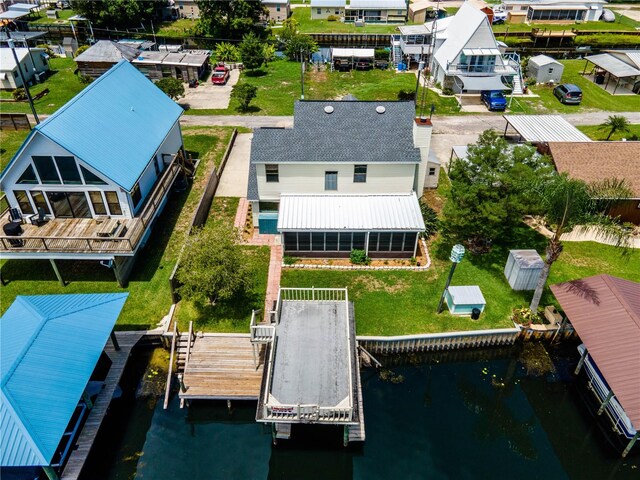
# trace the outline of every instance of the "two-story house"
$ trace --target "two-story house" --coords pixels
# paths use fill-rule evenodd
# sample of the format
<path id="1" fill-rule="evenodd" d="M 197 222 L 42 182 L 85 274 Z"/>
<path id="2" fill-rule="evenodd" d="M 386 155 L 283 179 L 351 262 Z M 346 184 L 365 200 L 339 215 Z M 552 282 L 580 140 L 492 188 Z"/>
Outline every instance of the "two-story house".
<path id="1" fill-rule="evenodd" d="M 3 234 L 0 238 L 0 253 L 3 259 L 50 259 L 55 268 L 55 259 L 96 260 L 113 267 L 119 283 L 125 284 L 136 254 L 149 236 L 153 222 L 163 207 L 173 182 L 182 168 L 183 148 L 179 119 L 183 110 L 127 61 L 123 60 L 112 68 L 57 111 L 33 129 L 0 177 L 1 185 L 11 208 L 11 218 L 2 218 Z"/>
<path id="2" fill-rule="evenodd" d="M 437 187 L 439 164 L 429 153 L 432 128 L 431 121 L 416 119 L 414 102 L 318 101 L 297 101 L 294 112 L 294 127 L 285 129 L 263 128 L 255 130 L 251 150 L 248 197 L 252 204 L 253 224 L 263 233 L 282 233 L 285 254 L 299 256 L 348 256 L 351 249 L 365 249 L 371 257 L 410 257 L 415 255 L 418 234 L 424 227 L 418 200 L 424 189 Z"/>
<path id="3" fill-rule="evenodd" d="M 437 31 L 433 44 L 434 53 L 431 57 L 430 64 L 431 73 L 437 83 L 441 84 L 443 88 L 451 88 L 454 92 L 471 93 L 478 93 L 484 90 L 502 90 L 511 89 L 508 85 L 512 85 L 515 93 L 521 93 L 522 80 L 520 71 L 519 58 L 502 54 L 486 14 L 468 3 L 464 3 L 460 9 L 450 21 L 443 32 L 437 27 L 431 29 Z"/>
<path id="4" fill-rule="evenodd" d="M 280 23 L 287 19 L 291 13 L 290 8 L 290 4 L 289 0 L 261 0 L 263 5 L 268 11 L 268 20 L 273 22 Z"/>

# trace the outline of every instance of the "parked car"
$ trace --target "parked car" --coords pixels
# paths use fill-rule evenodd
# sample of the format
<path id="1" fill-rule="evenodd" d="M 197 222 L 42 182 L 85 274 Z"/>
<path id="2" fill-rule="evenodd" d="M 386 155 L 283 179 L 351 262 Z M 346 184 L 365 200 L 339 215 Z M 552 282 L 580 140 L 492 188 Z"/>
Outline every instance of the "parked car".
<path id="1" fill-rule="evenodd" d="M 212 83 L 218 85 L 225 85 L 230 77 L 229 70 L 226 66 L 222 65 L 217 65 L 214 69 L 212 76 Z"/>
<path id="2" fill-rule="evenodd" d="M 488 91 L 481 91 L 481 98 L 489 110 L 502 111 L 506 109 L 507 102 L 505 97 L 502 91 L 498 90 L 492 90 Z"/>
<path id="3" fill-rule="evenodd" d="M 561 103 L 566 104 L 580 104 L 582 99 L 582 92 L 580 88 L 573 84 L 560 84 L 554 88 L 553 93 L 558 99 Z"/>

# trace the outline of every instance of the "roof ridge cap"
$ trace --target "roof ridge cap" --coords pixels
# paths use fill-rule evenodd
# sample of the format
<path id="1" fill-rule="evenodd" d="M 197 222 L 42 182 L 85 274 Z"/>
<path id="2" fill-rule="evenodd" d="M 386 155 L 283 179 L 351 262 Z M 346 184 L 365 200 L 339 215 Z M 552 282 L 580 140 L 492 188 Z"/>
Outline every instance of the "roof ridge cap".
<path id="1" fill-rule="evenodd" d="M 603 280 L 613 294 L 637 325 L 640 327 L 640 318 L 632 308 L 620 291 L 615 283 L 612 279 L 621 280 L 627 282 L 631 281 L 620 277 L 616 277 L 609 274 L 602 274 L 601 276 Z"/>
<path id="2" fill-rule="evenodd" d="M 35 437 L 32 433 L 33 429 L 26 428 L 32 424 L 26 419 L 23 411 L 18 406 L 14 404 L 13 397 L 4 387 L 0 391 L 0 397 L 4 406 L 9 412 L 13 420 L 18 424 L 23 437 L 43 463 L 48 463 L 47 459 L 44 457 L 43 450 L 40 439 Z"/>

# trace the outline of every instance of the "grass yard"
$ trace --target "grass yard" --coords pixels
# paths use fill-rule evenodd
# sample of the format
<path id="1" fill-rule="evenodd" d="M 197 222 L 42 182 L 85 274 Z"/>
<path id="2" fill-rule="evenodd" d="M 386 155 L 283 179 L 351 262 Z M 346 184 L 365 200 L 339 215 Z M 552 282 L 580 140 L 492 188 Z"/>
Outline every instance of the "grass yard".
<path id="1" fill-rule="evenodd" d="M 640 111 L 640 95 L 612 95 L 582 76 L 585 64 L 585 60 L 561 60 L 565 67 L 562 79 L 562 83 L 574 83 L 583 90 L 583 99 L 581 105 L 564 105 L 559 102 L 552 92 L 553 88 L 542 85 L 531 87 L 531 91 L 541 97 L 537 99 L 526 100 L 521 98 L 517 99 L 519 104 L 524 105 L 524 113 L 546 113 L 550 112 L 565 113 L 577 113 L 587 111 L 603 110 L 616 112 L 631 111 Z"/>
<path id="2" fill-rule="evenodd" d="M 255 282 L 253 290 L 244 298 L 219 302 L 214 306 L 182 299 L 178 304 L 175 315 L 181 329 L 188 330 L 189 321 L 194 321 L 194 329 L 207 331 L 248 333 L 252 310 L 263 309 L 266 292 L 270 255 L 270 249 L 266 247 L 245 246 L 243 249 L 253 265 L 255 273 Z M 216 197 L 212 203 L 205 229 L 218 222 L 233 224 L 238 205 L 239 199 L 227 197 Z"/>
<path id="3" fill-rule="evenodd" d="M 162 22 L 155 32 L 158 36 L 173 37 L 179 38 L 187 36 L 193 35 L 193 29 L 196 23 L 196 19 L 177 19 L 179 20 Z"/>
<path id="4" fill-rule="evenodd" d="M 65 288 L 58 284 L 49 262 L 36 260 L 2 260 L 0 274 L 9 283 L 0 288 L 1 311 L 5 311 L 17 295 L 76 293 L 94 293 L 128 291 L 130 295 L 118 320 L 118 327 L 122 329 L 144 329 L 155 326 L 168 311 L 171 301 L 168 279 L 174 266 L 183 242 L 186 230 L 206 183 L 208 173 L 220 162 L 233 128 L 225 127 L 206 128 L 210 136 L 207 142 L 202 142 L 200 127 L 183 128 L 185 149 L 204 160 L 199 166 L 193 184 L 184 192 L 170 195 L 169 200 L 155 227 L 150 241 L 140 253 L 126 289 L 119 289 L 112 271 L 93 262 L 58 261 L 58 267 L 68 284 Z"/>
<path id="5" fill-rule="evenodd" d="M 609 130 L 596 125 L 592 126 L 578 126 L 577 128 L 580 130 L 593 140 L 606 140 Z M 611 136 L 610 140 L 613 141 L 625 139 L 630 139 L 633 135 L 640 137 L 640 124 L 633 124 L 629 126 L 629 132 L 616 132 Z"/>
<path id="6" fill-rule="evenodd" d="M 51 19 L 46 16 L 46 11 L 42 9 L 41 17 L 37 17 L 33 20 L 28 21 L 29 25 L 55 24 L 67 24 L 69 18 L 75 15 L 74 11 L 70 9 L 65 9 L 63 10 L 57 10 L 58 15 L 58 19 Z"/>
<path id="7" fill-rule="evenodd" d="M 357 27 L 352 23 L 347 23 L 338 21 L 316 20 L 311 20 L 311 8 L 294 8 L 292 12 L 291 18 L 294 18 L 299 24 L 299 31 L 302 33 L 352 33 L 356 34 L 397 33 L 398 24 L 369 23 L 362 27 Z M 273 33 L 277 33 L 277 28 Z"/>
<path id="8" fill-rule="evenodd" d="M 9 130 L 0 130 L 0 171 L 4 169 L 10 161 L 30 132 L 29 130 L 19 130 L 15 131 Z"/>
<path id="9" fill-rule="evenodd" d="M 50 60 L 50 66 L 51 70 L 47 78 L 41 83 L 30 88 L 30 93 L 34 96 L 41 92 L 46 88 L 49 88 L 49 93 L 34 103 L 37 114 L 51 114 L 67 102 L 87 86 L 80 82 L 78 78 L 74 73 L 77 67 L 73 59 L 52 57 Z M 16 112 L 23 113 L 32 113 L 28 102 L 2 102 L 0 105 L 1 112 L 10 113 Z M 12 99 L 12 91 L 2 91 L 0 94 L 0 99 Z"/>
<path id="10" fill-rule="evenodd" d="M 450 267 L 450 262 L 434 259 L 432 268 L 425 272 L 387 271 L 355 272 L 351 271 L 307 270 L 284 269 L 282 279 L 282 286 L 295 287 L 348 287 L 350 299 L 355 302 L 357 335 L 395 335 L 512 327 L 510 315 L 513 308 L 528 305 L 533 292 L 513 292 L 502 274 L 509 248 L 534 248 L 543 253 L 546 242 L 543 237 L 524 226 L 514 233 L 511 246 L 496 248 L 489 254 L 481 256 L 467 255 L 457 268 L 452 281 L 452 285 L 479 285 L 488 304 L 479 320 L 473 321 L 468 317 L 458 317 L 450 315 L 446 308 L 440 316 L 435 313 Z M 577 243 L 567 242 L 561 258 L 552 268 L 549 284 L 601 273 L 608 273 L 640 282 L 640 258 L 637 253 L 629 259 L 623 258 L 615 248 L 591 242 Z M 555 301 L 547 288 L 541 306 Z"/>

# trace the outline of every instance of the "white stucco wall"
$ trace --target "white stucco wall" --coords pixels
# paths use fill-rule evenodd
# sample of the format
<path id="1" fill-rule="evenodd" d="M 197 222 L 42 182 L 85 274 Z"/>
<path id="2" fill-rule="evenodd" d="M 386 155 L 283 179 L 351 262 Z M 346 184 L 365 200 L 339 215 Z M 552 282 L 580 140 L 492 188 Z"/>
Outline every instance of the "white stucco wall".
<path id="1" fill-rule="evenodd" d="M 345 15 L 345 11 L 344 7 L 311 7 L 311 19 L 325 19 L 332 15 L 343 19 Z M 321 13 L 317 13 L 319 8 Z"/>

